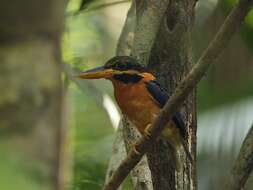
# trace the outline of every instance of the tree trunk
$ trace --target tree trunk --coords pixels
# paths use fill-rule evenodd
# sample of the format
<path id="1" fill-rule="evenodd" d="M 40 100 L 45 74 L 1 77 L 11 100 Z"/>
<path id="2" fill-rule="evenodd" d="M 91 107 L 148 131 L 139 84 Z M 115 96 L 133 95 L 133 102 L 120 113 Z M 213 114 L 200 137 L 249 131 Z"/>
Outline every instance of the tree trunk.
<path id="1" fill-rule="evenodd" d="M 35 164 L 31 169 L 38 168 L 38 175 L 34 176 L 32 171 L 22 171 L 27 173 L 27 180 L 39 184 L 41 189 L 59 189 L 58 176 L 59 155 L 62 103 L 61 80 L 60 73 L 61 69 L 60 64 L 60 36 L 63 25 L 63 20 L 65 4 L 65 0 L 57 0 L 53 1 L 47 0 L 42 1 L 38 0 L 24 0 L 26 1 L 15 0 L 11 2 L 5 0 L 0 2 L 0 58 L 1 62 L 0 67 L 0 89 L 1 93 L 0 98 L 0 125 L 1 133 L 7 136 L 12 143 L 14 148 L 9 151 L 15 151 L 17 147 L 25 156 L 24 160 Z M 9 183 L 14 183 L 17 179 L 13 178 Z"/>
<path id="2" fill-rule="evenodd" d="M 147 64 L 156 73 L 161 84 L 167 88 L 170 94 L 171 94 L 181 79 L 187 74 L 192 63 L 191 40 L 191 33 L 194 17 L 194 13 L 195 1 L 180 1 L 174 0 L 169 2 L 165 1 L 156 2 L 150 1 L 150 4 L 138 1 L 136 11 L 137 21 L 133 51 L 133 55 L 137 57 L 142 62 Z M 191 166 L 185 157 L 181 160 L 184 162 L 184 170 L 176 174 L 174 164 L 170 157 L 171 151 L 169 147 L 164 142 L 160 142 L 153 145 L 152 149 L 153 150 L 147 153 L 152 176 L 153 185 L 155 190 L 196 189 L 196 165 Z M 185 102 L 181 112 L 183 114 L 188 136 L 187 141 L 194 159 L 195 161 L 196 153 L 196 111 L 195 92 L 193 92 Z M 156 16 L 158 18 L 152 18 Z"/>
<path id="3" fill-rule="evenodd" d="M 144 11 L 138 15 L 145 18 L 137 20 L 137 25 L 134 42 L 138 44 L 134 48 L 133 55 L 143 62 L 149 61 L 149 66 L 158 72 L 160 72 L 162 76 L 160 80 L 166 85 L 171 88 L 175 86 L 181 75 L 185 75 L 171 96 L 171 100 L 167 102 L 150 129 L 150 139 L 143 138 L 137 143 L 136 147 L 139 151 L 139 155 L 132 150 L 116 171 L 104 189 L 108 190 L 117 188 L 133 168 L 140 160 L 145 152 L 147 152 L 154 186 L 155 189 L 196 189 L 196 124 L 195 101 L 195 89 L 196 85 L 205 75 L 208 69 L 216 60 L 246 16 L 251 7 L 253 1 L 245 0 L 241 0 L 226 19 L 224 23 L 197 63 L 193 67 L 187 75 L 183 72 L 188 69 L 188 64 L 191 63 L 191 55 L 189 43 L 190 39 L 191 24 L 193 19 L 193 13 L 195 2 L 181 2 L 173 4 L 172 8 L 167 11 L 163 12 L 162 2 L 150 0 L 150 3 L 146 2 L 139 2 Z M 186 159 L 186 155 L 182 159 L 184 166 L 181 172 L 180 170 L 175 177 L 173 165 L 170 161 L 170 155 L 166 155 L 166 151 L 170 152 L 170 148 L 164 148 L 155 144 L 150 152 L 150 148 L 165 125 L 181 105 L 183 107 L 182 112 L 185 117 L 185 122 L 188 135 L 186 138 L 194 157 L 192 166 Z M 239 162 L 235 164 L 235 169 L 238 169 L 239 179 L 243 186 L 247 179 L 252 169 L 252 161 L 248 158 L 252 158 L 251 137 L 250 132 L 244 142 L 238 158 Z M 168 46 L 173 48 L 167 53 L 162 47 L 161 53 L 156 50 L 166 44 L 164 40 L 166 37 L 164 31 L 174 35 L 175 39 L 170 38 Z M 172 54 L 165 60 L 172 64 L 170 73 L 164 69 L 162 71 L 157 63 L 163 65 L 162 58 L 170 54 L 171 50 Z M 149 26 L 149 21 L 158 21 L 153 17 L 164 15 L 168 15 L 171 17 L 165 17 L 156 24 L 152 23 Z M 166 78 L 172 71 L 171 82 L 167 82 Z M 150 57 L 149 53 L 152 46 L 154 48 Z M 180 69 L 174 66 L 180 63 Z M 159 25 L 161 30 L 154 29 Z M 145 37 L 144 30 L 149 34 Z M 154 40 L 154 36 L 157 36 L 157 41 Z M 138 39 L 147 40 L 138 42 Z M 179 74 L 178 78 L 172 76 Z M 159 35 L 150 34 L 154 32 Z M 179 18 L 180 22 L 175 22 Z M 150 15 L 154 18 L 149 19 Z M 137 7 L 136 11 L 141 7 Z M 167 26 L 163 29 L 163 25 Z M 162 73 L 166 73 L 163 77 Z M 169 8 L 172 5 L 168 4 Z M 172 51 L 177 49 L 177 52 Z M 169 20 L 175 17 L 175 19 Z"/>
<path id="4" fill-rule="evenodd" d="M 185 1 L 151 0 L 145 1 L 140 0 L 133 1 L 121 35 L 119 41 L 117 55 L 131 55 L 135 57 L 142 63 L 147 65 L 159 76 L 158 80 L 168 89 L 171 94 L 184 75 L 187 74 L 191 65 L 191 45 L 190 41 L 192 25 L 194 18 L 194 13 L 195 1 Z M 160 142 L 154 144 L 151 151 L 147 153 L 149 163 L 145 162 L 145 157 L 139 163 L 131 174 L 132 178 L 136 178 L 134 181 L 134 189 L 139 189 L 172 190 L 176 189 L 191 190 L 196 189 L 196 175 L 195 162 L 192 167 L 185 157 L 181 160 L 184 162 L 184 170 L 176 175 L 175 173 L 174 160 L 170 157 L 171 153 L 170 147 L 164 142 Z M 184 105 L 181 111 L 184 117 L 188 136 L 186 140 L 190 146 L 193 157 L 195 160 L 196 148 L 196 119 L 195 96 L 195 92 L 193 92 Z M 124 128 L 124 138 L 127 145 L 132 144 L 139 139 L 138 134 L 133 128 L 126 119 L 123 120 Z M 130 13 L 135 6 L 135 18 Z M 132 33 L 132 27 L 136 28 Z M 150 169 L 152 178 L 150 180 Z"/>

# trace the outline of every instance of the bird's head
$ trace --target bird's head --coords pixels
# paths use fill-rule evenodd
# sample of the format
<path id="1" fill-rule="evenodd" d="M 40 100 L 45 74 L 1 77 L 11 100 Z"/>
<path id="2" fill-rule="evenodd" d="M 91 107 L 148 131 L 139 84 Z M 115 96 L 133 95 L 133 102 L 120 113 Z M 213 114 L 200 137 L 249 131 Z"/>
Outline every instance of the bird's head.
<path id="1" fill-rule="evenodd" d="M 128 56 L 116 56 L 106 62 L 104 66 L 102 66 L 92 69 L 83 72 L 78 75 L 79 78 L 88 79 L 98 79 L 103 78 L 111 80 L 115 80 L 120 81 L 126 83 L 133 82 L 131 83 L 137 82 L 141 79 L 145 77 L 148 73 L 147 68 L 143 65 L 137 62 L 137 60 L 132 57 Z"/>

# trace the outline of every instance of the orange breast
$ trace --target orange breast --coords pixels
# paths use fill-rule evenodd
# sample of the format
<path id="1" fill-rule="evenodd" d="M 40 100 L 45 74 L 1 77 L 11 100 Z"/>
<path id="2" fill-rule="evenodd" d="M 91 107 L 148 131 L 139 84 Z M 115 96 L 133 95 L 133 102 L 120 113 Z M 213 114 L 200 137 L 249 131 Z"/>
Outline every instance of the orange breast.
<path id="1" fill-rule="evenodd" d="M 160 109 L 156 102 L 153 99 L 147 90 L 144 82 L 142 81 L 139 82 L 134 84 L 131 83 L 125 84 L 115 81 L 113 82 L 114 86 L 114 92 L 116 100 L 122 112 L 127 115 L 127 116 L 133 124 L 134 123 L 140 132 L 143 132 L 146 126 L 149 124 L 153 123 L 154 120 L 159 113 Z"/>
<path id="2" fill-rule="evenodd" d="M 114 86 L 114 94 L 117 102 L 123 114 L 127 115 L 129 119 L 138 129 L 143 135 L 144 131 L 148 124 L 152 124 L 160 112 L 160 108 L 158 104 L 149 93 L 146 88 L 145 81 L 150 80 L 146 77 L 139 82 L 134 84 L 132 83 L 125 84 L 117 81 L 112 81 Z M 180 133 L 174 122 L 171 120 L 166 127 L 162 133 L 162 137 L 168 140 L 172 145 L 177 146 L 180 138 Z"/>

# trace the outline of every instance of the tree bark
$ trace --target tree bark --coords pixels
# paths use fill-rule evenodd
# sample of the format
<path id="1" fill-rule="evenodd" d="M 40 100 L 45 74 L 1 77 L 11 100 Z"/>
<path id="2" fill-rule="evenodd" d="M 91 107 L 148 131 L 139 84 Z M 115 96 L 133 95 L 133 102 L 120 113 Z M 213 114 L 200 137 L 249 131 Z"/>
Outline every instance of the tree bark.
<path id="1" fill-rule="evenodd" d="M 136 190 L 153 190 L 153 187 L 151 174 L 146 155 L 144 155 L 142 159 L 140 161 L 134 168 L 131 172 L 131 177 L 133 185 L 133 189 Z M 123 135 L 126 149 L 129 154 L 130 151 L 138 140 L 140 140 L 141 136 L 141 135 L 137 130 L 135 126 L 132 123 L 131 124 L 125 116 L 123 119 L 124 128 L 123 129 Z"/>
<path id="2" fill-rule="evenodd" d="M 157 37 L 150 56 L 149 67 L 157 74 L 159 82 L 166 88 L 170 95 L 175 89 L 177 85 L 181 80 L 189 71 L 192 66 L 192 62 L 191 33 L 194 20 L 194 14 L 195 0 L 189 1 L 177 1 L 175 0 L 170 2 L 163 17 Z M 172 189 L 170 190 L 179 189 L 197 189 L 196 176 L 196 132 L 197 128 L 196 111 L 196 94 L 194 90 L 184 102 L 183 106 L 180 111 L 183 116 L 187 133 L 187 139 L 185 139 L 190 148 L 190 151 L 194 160 L 195 160 L 192 166 L 185 156 L 181 160 L 184 164 L 184 170 L 175 175 L 173 163 L 169 155 L 171 154 L 170 148 L 165 146 L 160 141 L 160 144 L 154 144 L 151 151 L 148 154 L 149 161 L 152 172 L 153 181 L 155 189 Z"/>
<path id="3" fill-rule="evenodd" d="M 147 64 L 150 62 L 149 66 L 159 75 L 159 81 L 171 91 L 173 91 L 177 84 L 190 67 L 191 61 L 191 51 L 190 42 L 191 26 L 192 26 L 195 1 L 191 3 L 185 1 L 180 3 L 176 1 L 166 1 L 168 0 L 154 1 L 151 0 L 147 2 L 143 1 L 133 1 L 126 22 L 119 40 L 117 51 L 117 55 L 129 55 L 129 53 L 137 58 L 142 63 Z M 148 154 L 149 168 L 145 162 L 146 158 L 142 159 L 135 170 L 131 174 L 133 178 L 137 179 L 138 183 L 134 185 L 134 189 L 154 189 L 166 189 L 192 189 L 196 188 L 196 180 L 195 165 L 190 169 L 190 163 L 185 164 L 185 170 L 180 173 L 176 179 L 175 174 L 175 170 L 173 162 L 169 156 L 171 153 L 169 147 L 162 142 L 153 145 L 152 149 Z M 187 128 L 192 130 L 187 130 L 192 148 L 193 154 L 195 154 L 196 127 L 195 100 L 195 94 L 192 94 L 186 103 L 182 111 Z M 134 128 L 127 120 L 123 120 L 124 126 L 124 138 L 127 145 L 132 144 L 139 139 L 138 134 L 133 128 Z M 129 14 L 135 6 L 135 19 L 133 14 Z M 150 178 L 150 168 L 152 173 L 152 181 Z M 186 162 L 185 158 L 182 162 Z M 134 26 L 134 32 L 132 29 Z M 165 72 L 160 71 L 165 70 Z"/>
<path id="4" fill-rule="evenodd" d="M 27 0 L 23 1 L 15 0 L 11 2 L 5 0 L 0 2 L 0 58 L 1 62 L 0 67 L 0 89 L 1 93 L 0 98 L 0 125 L 1 133 L 9 136 L 7 137 L 23 151 L 27 160 L 36 160 L 36 166 L 43 165 L 43 168 L 38 170 L 41 176 L 36 183 L 41 184 L 41 189 L 60 189 L 58 175 L 60 138 L 60 134 L 62 119 L 62 86 L 60 74 L 61 70 L 60 63 L 60 35 L 63 28 L 65 1 L 61 0 L 50 1 L 46 0 L 42 1 L 38 0 Z M 33 173 L 28 173 L 27 178 L 36 180 L 36 178 L 32 178 Z M 48 171 L 46 176 L 42 177 L 45 170 Z M 15 183 L 15 179 L 13 179 L 12 183 Z"/>
<path id="5" fill-rule="evenodd" d="M 137 57 L 141 62 L 146 64 L 157 74 L 159 82 L 168 89 L 168 92 L 173 92 L 178 83 L 189 70 L 192 62 L 191 57 L 191 31 L 194 18 L 194 14 L 195 0 L 190 1 L 151 1 L 148 3 L 144 3 L 144 1 L 139 1 L 136 8 L 137 21 L 133 51 L 133 55 Z M 196 171 L 195 166 L 191 167 L 189 162 L 185 158 L 181 161 L 187 164 L 184 165 L 184 171 L 180 172 L 176 177 L 174 163 L 170 155 L 172 154 L 169 146 L 165 143 L 161 141 L 152 145 L 151 151 L 147 153 L 153 181 L 154 189 L 196 189 Z M 192 93 L 186 102 L 185 100 L 184 106 L 181 111 L 184 116 L 188 137 L 187 140 L 190 146 L 195 159 L 196 149 L 196 108 L 195 93 Z"/>
<path id="6" fill-rule="evenodd" d="M 127 157 L 121 164 L 117 170 L 115 171 L 107 185 L 105 185 L 104 190 L 108 190 L 117 189 L 117 188 L 146 152 L 150 151 L 150 148 L 160 134 L 166 126 L 166 124 L 184 103 L 184 101 L 188 98 L 190 94 L 195 88 L 197 84 L 204 76 L 212 64 L 214 64 L 218 57 L 222 51 L 226 46 L 233 35 L 242 23 L 245 17 L 252 6 L 253 0 L 240 0 L 237 5 L 231 12 L 224 22 L 222 26 L 218 32 L 215 37 L 206 49 L 196 64 L 192 68 L 189 72 L 180 82 L 174 91 L 169 100 L 162 109 L 152 125 L 149 127 L 150 134 L 147 139 L 145 136 L 138 141 L 135 146 L 138 151 L 138 155 L 132 148 Z M 184 185 L 184 179 L 179 177 L 183 175 L 179 175 L 178 179 L 179 183 L 179 187 L 175 182 L 175 188 L 182 188 L 180 184 Z M 190 188 L 194 188 L 194 185 L 187 181 L 186 185 L 189 184 Z"/>

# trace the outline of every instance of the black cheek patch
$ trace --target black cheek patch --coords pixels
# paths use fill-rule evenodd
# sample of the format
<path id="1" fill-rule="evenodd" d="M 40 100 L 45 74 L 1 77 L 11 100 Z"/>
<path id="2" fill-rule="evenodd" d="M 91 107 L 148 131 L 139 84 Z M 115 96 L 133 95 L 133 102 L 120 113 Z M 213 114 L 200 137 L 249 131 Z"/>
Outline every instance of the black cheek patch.
<path id="1" fill-rule="evenodd" d="M 143 77 L 139 75 L 135 74 L 118 74 L 120 75 L 115 75 L 112 77 L 116 80 L 118 80 L 126 84 L 129 83 L 136 83 L 140 81 Z"/>

